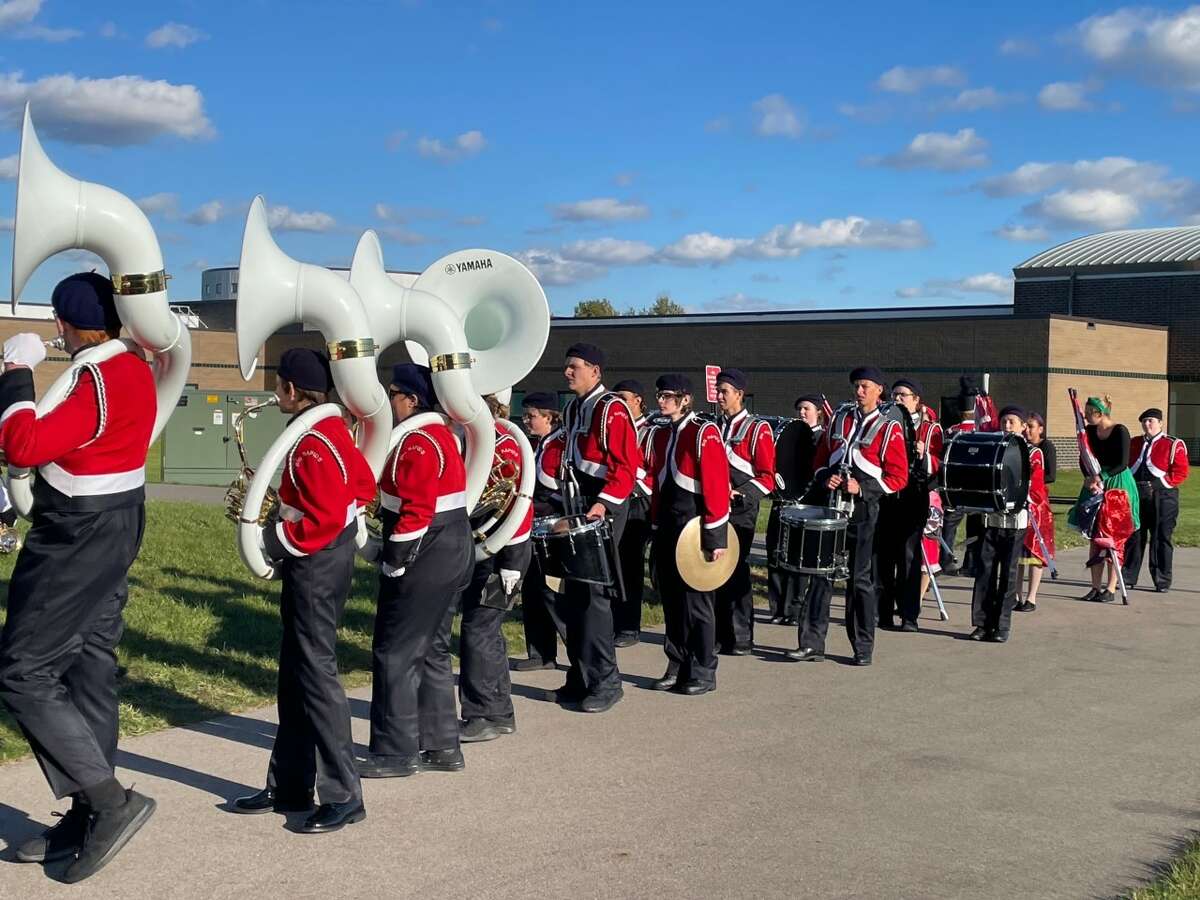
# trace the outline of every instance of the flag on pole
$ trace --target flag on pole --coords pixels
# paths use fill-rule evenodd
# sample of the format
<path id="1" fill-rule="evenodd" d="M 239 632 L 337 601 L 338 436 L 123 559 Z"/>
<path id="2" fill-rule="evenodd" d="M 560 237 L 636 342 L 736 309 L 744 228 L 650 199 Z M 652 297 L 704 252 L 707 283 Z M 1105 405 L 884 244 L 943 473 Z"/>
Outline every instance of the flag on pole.
<path id="1" fill-rule="evenodd" d="M 1098 477 L 1101 471 L 1099 463 L 1091 449 L 1088 440 L 1083 412 L 1076 389 L 1068 387 L 1068 392 L 1072 403 L 1081 463 L 1087 475 L 1091 477 Z"/>

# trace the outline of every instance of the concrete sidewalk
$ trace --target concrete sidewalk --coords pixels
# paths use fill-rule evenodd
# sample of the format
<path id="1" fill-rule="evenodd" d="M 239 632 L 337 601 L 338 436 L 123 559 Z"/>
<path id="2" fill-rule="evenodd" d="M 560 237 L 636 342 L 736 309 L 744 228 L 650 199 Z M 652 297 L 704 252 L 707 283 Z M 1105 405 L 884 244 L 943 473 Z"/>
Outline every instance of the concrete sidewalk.
<path id="1" fill-rule="evenodd" d="M 121 777 L 159 801 L 159 812 L 114 863 L 80 889 L 59 885 L 39 866 L 0 862 L 0 897 L 28 899 L 74 895 L 103 898 L 385 897 L 792 898 L 1108 897 L 1147 878 L 1180 836 L 1200 827 L 1200 673 L 1195 662 L 1200 631 L 1200 550 L 1178 553 L 1177 590 L 1167 596 L 1138 591 L 1131 607 L 1079 603 L 1082 554 L 1064 553 L 1064 580 L 1047 584 L 1039 612 L 1016 615 L 1013 640 L 1005 646 L 962 641 L 969 626 L 969 585 L 955 578 L 944 588 L 952 621 L 941 624 L 928 606 L 920 635 L 880 633 L 873 668 L 849 667 L 844 632 L 835 625 L 825 664 L 788 663 L 780 652 L 795 646 L 795 629 L 759 625 L 755 657 L 721 659 L 718 693 L 696 699 L 645 690 L 665 666 L 658 633 L 620 654 L 626 700 L 602 717 L 568 713 L 539 698 L 562 681 L 561 671 L 516 675 L 518 735 L 468 747 L 465 773 L 365 782 L 368 820 L 329 837 L 292 834 L 279 816 L 243 817 L 221 811 L 227 799 L 261 787 L 274 728 L 271 709 L 124 741 Z M 0 767 L 0 836 L 10 847 L 36 831 L 54 805 L 34 763 Z M 359 690 L 354 706 L 356 739 L 367 740 L 367 693 Z"/>

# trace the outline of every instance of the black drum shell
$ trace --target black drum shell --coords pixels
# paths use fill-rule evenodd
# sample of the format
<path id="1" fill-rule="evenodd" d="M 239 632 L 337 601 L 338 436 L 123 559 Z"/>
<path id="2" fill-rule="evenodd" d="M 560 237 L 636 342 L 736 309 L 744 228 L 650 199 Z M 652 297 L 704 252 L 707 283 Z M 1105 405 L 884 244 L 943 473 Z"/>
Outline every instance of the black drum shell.
<path id="1" fill-rule="evenodd" d="M 776 447 L 776 470 L 778 478 L 784 485 L 778 489 L 778 495 L 788 500 L 799 499 L 812 479 L 812 469 L 815 452 L 812 429 L 808 424 L 798 419 L 785 422 L 775 433 Z"/>
<path id="2" fill-rule="evenodd" d="M 848 519 L 838 511 L 831 508 L 794 504 L 781 509 L 779 533 L 776 550 L 777 565 L 785 570 L 802 574 L 835 575 L 845 565 Z"/>
<path id="3" fill-rule="evenodd" d="M 1030 476 L 1029 446 L 1021 435 L 1003 432 L 957 432 L 950 436 L 944 447 L 942 466 L 942 493 L 946 507 L 957 511 L 1012 514 L 1024 508 L 1028 499 Z"/>
<path id="4" fill-rule="evenodd" d="M 552 516 L 538 519 L 534 524 L 531 539 L 543 573 L 548 576 L 610 587 L 615 584 L 615 556 L 611 526 L 607 519 L 589 522 L 582 516 Z M 555 525 L 564 522 L 570 527 L 560 531 L 554 531 Z"/>

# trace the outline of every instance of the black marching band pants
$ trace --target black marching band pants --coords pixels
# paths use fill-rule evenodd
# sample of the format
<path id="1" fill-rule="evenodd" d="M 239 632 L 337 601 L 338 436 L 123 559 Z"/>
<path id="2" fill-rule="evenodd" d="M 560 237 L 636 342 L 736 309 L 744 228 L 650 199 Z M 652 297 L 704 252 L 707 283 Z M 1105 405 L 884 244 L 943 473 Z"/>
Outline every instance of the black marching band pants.
<path id="1" fill-rule="evenodd" d="M 487 580 L 501 571 L 500 557 L 494 556 L 476 563 L 469 583 L 462 595 L 462 618 L 460 626 L 460 652 L 459 696 L 462 719 L 467 720 L 478 718 L 511 718 L 514 713 L 512 702 L 506 643 L 501 626 L 508 612 L 481 604 Z M 504 554 L 506 564 L 523 575 L 528 570 L 532 547 L 529 539 L 514 548 L 506 548 Z"/>
<path id="2" fill-rule="evenodd" d="M 392 578 L 381 573 L 373 646 L 373 671 L 370 752 L 382 756 L 415 756 L 420 750 L 433 751 L 459 747 L 451 653 L 452 622 L 458 598 L 472 576 L 474 547 L 469 523 L 465 515 L 431 527 L 422 538 L 417 556 L 402 575 Z"/>
<path id="3" fill-rule="evenodd" d="M 680 577 L 674 558 L 681 527 L 659 526 L 653 534 L 652 551 L 655 561 L 658 592 L 662 600 L 665 620 L 665 652 L 668 658 L 667 674 L 676 675 L 680 683 L 695 681 L 714 687 L 718 661 L 715 650 L 716 627 L 715 623 L 714 592 L 698 592 L 686 585 Z"/>
<path id="4" fill-rule="evenodd" d="M 561 635 L 565 643 L 565 628 L 557 616 L 555 594 L 546 583 L 536 552 L 532 557 L 521 590 L 523 627 L 529 658 L 553 664 L 557 656 L 557 640 Z"/>
<path id="5" fill-rule="evenodd" d="M 115 649 L 124 631 L 122 613 L 128 596 L 127 573 L 141 548 L 145 519 L 142 503 L 120 509 L 85 512 L 37 512 L 9 583 L 7 618 L 0 640 L 0 698 L 20 726 L 56 797 L 63 798 L 112 779 L 118 739 L 117 662 Z"/>
<path id="6" fill-rule="evenodd" d="M 621 691 L 621 681 L 616 659 L 614 636 L 613 609 L 623 595 L 619 565 L 614 565 L 615 584 L 609 587 L 565 579 L 563 594 L 554 595 L 554 613 L 565 634 L 565 643 L 570 666 L 564 686 L 566 692 L 580 699 L 587 696 L 608 697 Z M 614 548 L 620 545 L 628 510 L 627 502 L 610 515 Z M 591 505 L 592 497 L 584 500 L 584 509 Z"/>
<path id="7" fill-rule="evenodd" d="M 320 803 L 345 803 L 361 799 L 361 788 L 355 767 L 349 704 L 338 675 L 336 654 L 337 632 L 351 590 L 356 549 L 356 524 L 351 524 L 328 546 L 308 556 L 287 558 L 280 563 L 282 580 L 280 611 L 283 630 L 279 661 L 277 703 L 279 724 L 269 765 L 267 786 L 282 793 L 295 794 L 315 789 Z"/>
<path id="8" fill-rule="evenodd" d="M 641 628 L 642 607 L 644 592 L 646 547 L 651 537 L 651 525 L 644 515 L 627 519 L 618 549 L 624 594 L 622 599 L 614 610 L 614 627 L 617 634 L 639 635 Z"/>
<path id="9" fill-rule="evenodd" d="M 980 545 L 978 568 L 974 583 L 972 598 L 972 626 L 1006 634 L 1010 630 L 1012 613 L 1016 603 L 1019 586 L 1019 564 L 1024 545 L 1025 529 L 986 527 Z"/>
<path id="10" fill-rule="evenodd" d="M 797 617 L 801 614 L 808 583 L 807 576 L 787 571 L 779 566 L 776 549 L 778 545 L 780 526 L 780 514 L 783 507 L 778 501 L 773 501 L 769 515 L 765 540 L 768 556 L 768 596 L 772 617 Z"/>
<path id="11" fill-rule="evenodd" d="M 873 653 L 877 608 L 877 587 L 875 581 L 874 546 L 879 517 L 879 500 L 877 496 L 866 499 L 861 496 L 855 498 L 854 509 L 847 528 L 848 561 L 850 573 L 846 585 L 846 607 L 845 624 L 847 635 L 856 656 L 870 657 Z M 814 575 L 810 581 L 807 613 L 800 627 L 800 647 L 823 653 L 829 622 L 833 583 L 828 577 Z"/>
<path id="12" fill-rule="evenodd" d="M 1173 570 L 1173 536 L 1179 513 L 1179 488 L 1165 488 L 1161 484 L 1150 482 L 1138 482 L 1139 498 L 1140 530 L 1131 535 L 1125 546 L 1123 577 L 1128 590 L 1136 586 L 1147 544 L 1149 548 L 1149 568 L 1152 581 L 1158 590 L 1167 590 L 1171 587 Z"/>
<path id="13" fill-rule="evenodd" d="M 923 560 L 922 538 L 929 511 L 927 491 L 906 491 L 881 498 L 877 540 L 875 544 L 879 581 L 879 621 L 885 624 L 894 624 L 897 613 L 903 622 L 917 622 L 920 612 L 920 589 Z"/>
<path id="14" fill-rule="evenodd" d="M 754 524 L 733 526 L 739 542 L 738 562 L 729 580 L 715 591 L 717 622 L 716 640 L 719 646 L 727 651 L 737 648 L 749 648 L 753 645 L 754 613 L 752 586 L 749 558 L 755 532 Z"/>

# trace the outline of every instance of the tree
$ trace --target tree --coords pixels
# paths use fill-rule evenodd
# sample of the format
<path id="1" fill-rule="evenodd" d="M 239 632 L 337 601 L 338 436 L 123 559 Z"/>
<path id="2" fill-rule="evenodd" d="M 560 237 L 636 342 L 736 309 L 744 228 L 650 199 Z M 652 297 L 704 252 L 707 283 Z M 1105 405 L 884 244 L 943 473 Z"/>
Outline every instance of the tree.
<path id="1" fill-rule="evenodd" d="M 604 297 L 579 301 L 576 305 L 574 311 L 574 317 L 581 318 L 591 318 L 614 317 L 619 315 L 609 300 Z"/>
<path id="2" fill-rule="evenodd" d="M 662 293 L 656 299 L 654 304 L 642 311 L 641 315 L 656 316 L 675 316 L 685 314 L 686 310 L 682 305 L 676 302 L 666 293 Z"/>

